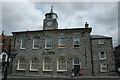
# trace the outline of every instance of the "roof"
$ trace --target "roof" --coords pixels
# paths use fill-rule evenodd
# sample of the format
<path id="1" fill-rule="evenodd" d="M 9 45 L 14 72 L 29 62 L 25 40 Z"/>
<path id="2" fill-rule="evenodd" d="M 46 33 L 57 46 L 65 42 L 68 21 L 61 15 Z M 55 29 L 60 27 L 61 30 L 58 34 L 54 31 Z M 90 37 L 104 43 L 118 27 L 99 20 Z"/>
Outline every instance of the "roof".
<path id="1" fill-rule="evenodd" d="M 91 35 L 91 38 L 96 39 L 111 39 L 112 37 L 105 36 L 99 35 Z"/>
<path id="2" fill-rule="evenodd" d="M 91 32 L 92 30 L 92 28 L 72 28 L 70 29 L 58 29 L 46 30 L 39 30 L 27 31 L 29 30 L 25 31 L 22 31 L 12 32 L 12 34 L 16 33 L 20 33 L 31 32 L 36 32 L 49 31 L 62 31 L 75 30 L 81 30 L 86 31 L 86 30 Z"/>

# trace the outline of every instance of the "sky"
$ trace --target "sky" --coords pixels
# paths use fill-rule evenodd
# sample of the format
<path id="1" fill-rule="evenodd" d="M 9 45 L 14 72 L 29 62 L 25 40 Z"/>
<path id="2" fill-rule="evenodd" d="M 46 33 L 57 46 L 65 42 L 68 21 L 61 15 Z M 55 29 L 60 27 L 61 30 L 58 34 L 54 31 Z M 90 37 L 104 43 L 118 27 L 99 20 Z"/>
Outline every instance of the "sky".
<path id="1" fill-rule="evenodd" d="M 32 2 L 27 0 L 26 2 L 1 2 L 0 5 L 0 11 L 1 9 L 0 17 L 1 25 L 0 23 L 1 33 L 3 29 L 6 35 L 12 35 L 12 33 L 10 32 L 23 31 L 30 30 L 28 31 L 35 30 L 42 30 L 43 28 L 43 19 L 45 18 L 45 14 L 49 12 L 50 12 L 51 6 L 52 5 L 54 6 L 53 10 L 58 16 L 58 25 L 59 29 L 79 28 L 84 28 L 85 21 L 86 22 L 88 22 L 89 26 L 90 27 L 92 28 L 92 32 L 91 35 L 99 35 L 108 36 L 113 38 L 113 45 L 116 46 L 118 45 L 118 2 L 42 2 L 36 1 L 38 2 Z"/>

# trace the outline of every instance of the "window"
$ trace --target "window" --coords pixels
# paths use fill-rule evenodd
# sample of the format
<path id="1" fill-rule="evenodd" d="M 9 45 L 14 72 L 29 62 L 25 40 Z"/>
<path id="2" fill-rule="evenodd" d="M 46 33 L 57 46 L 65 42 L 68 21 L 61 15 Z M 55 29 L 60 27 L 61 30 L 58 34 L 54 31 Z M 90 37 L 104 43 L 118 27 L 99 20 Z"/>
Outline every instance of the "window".
<path id="1" fill-rule="evenodd" d="M 37 71 L 38 71 L 38 60 L 36 59 L 32 59 L 30 62 L 30 70 Z"/>
<path id="2" fill-rule="evenodd" d="M 45 40 L 45 48 L 48 49 L 52 48 L 52 38 L 50 37 L 46 37 Z"/>
<path id="3" fill-rule="evenodd" d="M 1 61 L 3 62 L 7 62 L 8 55 L 7 54 L 3 52 L 0 56 L 1 56 Z"/>
<path id="4" fill-rule="evenodd" d="M 100 60 L 105 60 L 106 58 L 106 53 L 105 52 L 101 52 L 99 53 L 100 57 Z"/>
<path id="5" fill-rule="evenodd" d="M 74 37 L 73 40 L 73 47 L 79 47 L 80 43 L 80 38 L 78 37 Z"/>
<path id="6" fill-rule="evenodd" d="M 26 63 L 25 59 L 22 59 L 18 61 L 18 70 L 25 70 L 26 68 Z"/>
<path id="7" fill-rule="evenodd" d="M 99 40 L 99 44 L 104 44 L 104 40 Z"/>
<path id="8" fill-rule="evenodd" d="M 80 61 L 77 59 L 74 60 L 74 65 L 80 65 Z"/>
<path id="9" fill-rule="evenodd" d="M 52 63 L 50 58 L 45 58 L 45 60 L 43 62 L 43 71 L 52 71 Z"/>
<path id="10" fill-rule="evenodd" d="M 107 66 L 104 64 L 105 65 L 101 64 L 100 65 L 100 72 L 107 72 Z"/>
<path id="11" fill-rule="evenodd" d="M 61 57 L 57 63 L 57 71 L 67 71 L 67 62 L 62 56 L 62 59 Z"/>
<path id="12" fill-rule="evenodd" d="M 38 43 L 39 39 L 38 38 L 34 38 L 33 41 L 33 49 L 38 49 L 38 47 L 39 41 Z"/>
<path id="13" fill-rule="evenodd" d="M 24 38 L 22 39 L 21 40 L 21 44 L 20 49 L 26 49 L 26 44 L 27 40 Z"/>
<path id="14" fill-rule="evenodd" d="M 2 62 L 7 62 L 7 56 L 8 55 L 4 54 L 2 56 Z"/>
<path id="15" fill-rule="evenodd" d="M 60 48 L 64 48 L 65 46 L 65 38 L 64 37 L 60 37 L 59 40 L 59 46 Z"/>

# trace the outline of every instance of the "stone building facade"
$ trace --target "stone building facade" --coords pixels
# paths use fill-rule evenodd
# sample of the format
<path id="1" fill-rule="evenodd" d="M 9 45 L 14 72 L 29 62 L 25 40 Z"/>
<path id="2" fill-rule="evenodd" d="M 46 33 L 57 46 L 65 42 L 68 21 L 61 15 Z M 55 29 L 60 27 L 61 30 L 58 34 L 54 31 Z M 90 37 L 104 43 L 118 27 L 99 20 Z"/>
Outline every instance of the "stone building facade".
<path id="1" fill-rule="evenodd" d="M 64 29 L 58 29 L 58 25 L 57 20 L 58 17 L 56 13 L 53 12 L 53 9 L 51 9 L 50 13 L 45 14 L 45 18 L 43 21 L 43 30 L 31 31 L 25 31 L 17 32 L 13 32 L 13 34 L 15 38 L 15 44 L 14 50 L 16 51 L 17 55 L 15 59 L 13 60 L 12 69 L 12 75 L 43 75 L 62 76 L 71 76 L 73 72 L 75 74 L 73 75 L 78 75 L 80 69 L 84 70 L 83 71 L 83 76 L 108 76 L 113 75 L 112 69 L 113 71 L 114 69 L 114 60 L 113 53 L 112 38 L 110 37 L 101 36 L 97 35 L 92 35 L 90 34 L 92 30 L 86 22 L 85 27 L 85 28 Z"/>

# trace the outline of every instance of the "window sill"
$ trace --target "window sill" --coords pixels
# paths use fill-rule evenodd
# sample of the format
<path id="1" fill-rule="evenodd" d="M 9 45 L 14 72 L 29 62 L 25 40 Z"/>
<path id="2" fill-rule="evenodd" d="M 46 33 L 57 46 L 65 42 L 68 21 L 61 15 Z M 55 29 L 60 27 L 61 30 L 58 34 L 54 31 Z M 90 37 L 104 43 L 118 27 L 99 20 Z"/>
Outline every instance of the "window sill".
<path id="1" fill-rule="evenodd" d="M 66 48 L 64 47 L 60 47 L 60 46 L 57 48 Z"/>
<path id="2" fill-rule="evenodd" d="M 51 70 L 42 70 L 48 72 L 53 71 Z"/>
<path id="3" fill-rule="evenodd" d="M 25 71 L 27 69 L 16 69 L 19 71 Z"/>
<path id="4" fill-rule="evenodd" d="M 100 58 L 101 62 L 102 61 L 106 60 L 106 58 Z"/>
<path id="5" fill-rule="evenodd" d="M 20 48 L 21 50 L 25 50 L 27 48 Z"/>
<path id="6" fill-rule="evenodd" d="M 30 71 L 38 71 L 38 69 L 30 69 Z"/>
<path id="7" fill-rule="evenodd" d="M 68 70 L 57 70 L 57 72 L 66 72 Z"/>
<path id="8" fill-rule="evenodd" d="M 31 48 L 34 50 L 38 50 L 38 48 Z"/>

